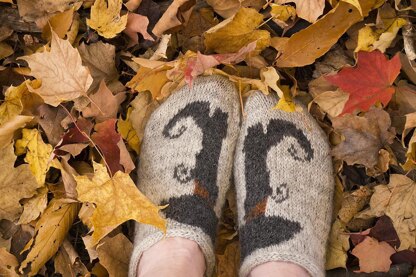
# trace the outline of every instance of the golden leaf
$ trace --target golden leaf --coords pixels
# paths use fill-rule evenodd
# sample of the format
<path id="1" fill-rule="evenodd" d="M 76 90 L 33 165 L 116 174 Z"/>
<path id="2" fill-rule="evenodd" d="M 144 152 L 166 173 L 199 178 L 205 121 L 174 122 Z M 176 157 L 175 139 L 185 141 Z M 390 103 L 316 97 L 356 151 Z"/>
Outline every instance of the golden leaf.
<path id="1" fill-rule="evenodd" d="M 91 8 L 91 18 L 86 21 L 88 26 L 96 30 L 98 34 L 106 38 L 112 38 L 125 29 L 127 22 L 127 15 L 120 16 L 120 12 L 122 7 L 122 0 L 96 0 Z"/>
<path id="2" fill-rule="evenodd" d="M 40 269 L 58 250 L 66 236 L 75 219 L 79 209 L 79 203 L 69 199 L 52 199 L 45 211 L 37 222 L 35 228 L 35 236 L 26 245 L 22 251 L 29 251 L 27 257 L 21 264 L 19 269 L 20 273 L 28 274 L 31 276 L 35 275 Z"/>
<path id="3" fill-rule="evenodd" d="M 315 22 L 319 16 L 323 13 L 325 5 L 325 0 L 310 0 L 306 1 L 302 0 L 277 0 L 278 5 L 279 4 L 283 4 L 292 2 L 296 4 L 296 11 L 299 17 L 304 19 L 310 22 Z"/>
<path id="4" fill-rule="evenodd" d="M 0 276 L 9 277 L 16 277 L 20 276 L 16 273 L 16 268 L 17 268 L 19 264 L 17 259 L 14 255 L 10 253 L 4 248 L 0 247 L 0 258 L 1 256 L 0 263 Z"/>
<path id="5" fill-rule="evenodd" d="M 254 9 L 248 8 L 241 8 L 234 16 L 227 19 L 205 32 L 205 38 L 204 42 L 207 49 L 220 53 L 233 53 L 238 51 L 243 47 L 250 43 L 250 42 L 257 41 L 256 48 L 257 53 L 261 51 L 270 45 L 270 32 L 263 30 L 257 30 L 258 26 L 263 22 L 263 16 Z"/>
<path id="6" fill-rule="evenodd" d="M 108 175 L 107 170 L 103 165 L 94 162 L 94 177 L 91 179 L 86 176 L 74 176 L 77 184 L 78 199 L 83 202 L 95 203 L 96 207 L 92 217 L 92 223 L 94 227 L 94 232 L 92 236 L 92 243 L 96 244 L 115 227 L 128 220 L 133 219 L 139 222 L 153 225 L 165 232 L 166 230 L 166 220 L 161 217 L 158 212 L 162 207 L 156 206 L 145 196 L 138 190 L 128 174 L 118 171 L 112 178 Z"/>
<path id="7" fill-rule="evenodd" d="M 49 168 L 49 159 L 52 152 L 52 146 L 43 142 L 40 132 L 36 129 L 22 129 L 22 139 L 17 140 L 15 145 L 16 149 L 16 154 L 19 155 L 26 153 L 25 160 L 29 165 L 31 170 L 37 181 L 39 185 L 43 185 L 46 177 L 46 173 Z"/>
<path id="8" fill-rule="evenodd" d="M 30 198 L 36 193 L 36 189 L 40 186 L 31 172 L 28 165 L 26 163 L 15 168 L 14 163 L 16 159 L 13 149 L 13 144 L 8 144 L 7 146 L 0 150 L 0 156 L 2 160 L 0 164 L 0 195 L 3 195 L 0 198 L 0 219 L 7 219 L 13 221 L 18 218 L 22 211 L 22 208 L 19 202 L 22 198 Z"/>
<path id="9" fill-rule="evenodd" d="M 156 69 L 151 69 L 141 66 L 137 73 L 126 85 L 126 86 L 139 92 L 150 91 L 154 99 L 162 99 L 164 95 L 161 95 L 162 89 L 165 84 L 169 82 L 169 78 L 165 75 L 167 74 L 166 70 L 167 70 L 166 66 Z"/>
<path id="10" fill-rule="evenodd" d="M 325 269 L 328 270 L 341 267 L 344 268 L 346 267 L 347 256 L 347 252 L 350 246 L 349 243 L 349 236 L 350 235 L 346 234 L 345 225 L 338 220 L 336 220 L 333 224 L 329 235 L 329 239 L 327 247 L 326 260 Z"/>
<path id="11" fill-rule="evenodd" d="M 359 0 L 341 0 L 348 3 L 352 5 L 359 11 L 361 16 L 363 16 L 363 13 L 361 5 Z"/>
<path id="12" fill-rule="evenodd" d="M 17 115 L 10 120 L 0 125 L 0 149 L 7 146 L 11 141 L 14 135 L 14 132 L 19 129 L 25 126 L 25 124 L 32 120 L 34 118 L 31 116 L 25 116 Z"/>
<path id="13" fill-rule="evenodd" d="M 86 94 L 93 80 L 87 68 L 82 65 L 81 57 L 76 49 L 74 49 L 68 41 L 60 39 L 53 31 L 50 52 L 37 53 L 20 58 L 27 61 L 31 70 L 31 75 L 42 81 L 41 87 L 33 90 L 44 99 L 45 103 L 57 107 L 62 101 L 69 101 Z"/>
<path id="14" fill-rule="evenodd" d="M 128 144 L 136 153 L 137 154 L 139 154 L 140 148 L 140 144 L 141 142 L 131 122 L 131 115 L 132 109 L 130 106 L 127 111 L 127 115 L 125 120 L 124 120 L 120 118 L 117 122 L 117 129 L 120 134 L 124 140 L 126 140 Z"/>

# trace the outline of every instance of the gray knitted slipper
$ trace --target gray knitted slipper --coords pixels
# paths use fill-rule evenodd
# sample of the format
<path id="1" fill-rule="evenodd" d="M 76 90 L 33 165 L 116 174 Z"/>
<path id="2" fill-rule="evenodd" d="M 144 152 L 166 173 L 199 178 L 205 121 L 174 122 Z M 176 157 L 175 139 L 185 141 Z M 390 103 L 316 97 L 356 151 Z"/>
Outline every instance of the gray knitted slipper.
<path id="1" fill-rule="evenodd" d="M 272 109 L 278 99 L 256 92 L 247 99 L 246 108 L 247 116 L 244 120 L 239 139 L 237 143 L 234 172 L 236 186 L 241 248 L 241 261 L 240 276 L 246 277 L 255 266 L 270 261 L 288 261 L 301 265 L 313 276 L 324 276 L 325 247 L 330 227 L 334 181 L 332 173 L 332 165 L 329 146 L 324 132 L 306 110 L 290 113 Z"/>
<path id="2" fill-rule="evenodd" d="M 185 86 L 176 92 L 153 113 L 147 125 L 141 150 L 139 167 L 138 171 L 139 189 L 157 205 L 170 204 L 163 212 L 167 220 L 167 237 L 180 237 L 190 239 L 198 243 L 205 256 L 207 268 L 207 275 L 211 276 L 215 263 L 215 257 L 213 248 L 217 225 L 225 199 L 225 194 L 228 189 L 232 171 L 232 160 L 238 134 L 240 117 L 238 95 L 234 84 L 224 77 L 216 76 L 200 77 L 195 80 L 192 88 Z M 129 276 L 136 276 L 138 263 L 141 255 L 144 251 L 163 238 L 162 232 L 152 226 L 141 224 L 136 224 L 133 253 L 130 264 Z"/>

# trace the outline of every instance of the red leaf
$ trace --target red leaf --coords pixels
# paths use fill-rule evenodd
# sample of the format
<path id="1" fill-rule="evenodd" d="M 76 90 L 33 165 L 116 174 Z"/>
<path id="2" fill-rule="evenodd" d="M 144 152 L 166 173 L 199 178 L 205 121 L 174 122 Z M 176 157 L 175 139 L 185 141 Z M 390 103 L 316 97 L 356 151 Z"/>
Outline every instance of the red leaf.
<path id="1" fill-rule="evenodd" d="M 92 122 L 91 122 L 84 118 L 80 117 L 77 121 L 73 123 L 74 126 L 68 129 L 68 130 L 64 135 L 61 140 L 55 148 L 54 153 L 59 156 L 63 156 L 69 153 L 74 156 L 78 155 L 84 148 L 88 146 L 89 140 L 88 136 L 90 135 L 93 126 Z"/>
<path id="2" fill-rule="evenodd" d="M 336 85 L 344 91 L 350 94 L 343 111 L 340 115 L 351 113 L 358 109 L 362 111 L 368 111 L 370 107 L 379 101 L 385 105 L 387 105 L 396 89 L 392 86 L 393 82 L 400 72 L 401 65 L 399 57 L 397 54 L 389 61 L 381 51 L 373 51 L 371 52 L 358 52 L 357 67 L 345 67 L 336 75 L 327 76 L 326 79 L 333 84 Z"/>
<path id="3" fill-rule="evenodd" d="M 95 144 L 96 144 L 103 155 L 105 160 L 108 165 L 112 175 L 114 175 L 118 171 L 123 171 L 123 168 L 120 164 L 120 150 L 117 144 L 121 138 L 120 134 L 116 132 L 116 128 L 115 125 L 117 120 L 113 119 L 109 119 L 101 123 L 96 124 L 94 128 L 96 132 L 92 134 L 91 138 Z"/>
<path id="4" fill-rule="evenodd" d="M 370 236 L 377 239 L 379 241 L 384 241 L 388 243 L 393 247 L 398 248 L 400 245 L 400 240 L 395 229 L 391 220 L 388 216 L 383 216 L 378 219 L 378 220 L 374 227 L 370 229 Z"/>

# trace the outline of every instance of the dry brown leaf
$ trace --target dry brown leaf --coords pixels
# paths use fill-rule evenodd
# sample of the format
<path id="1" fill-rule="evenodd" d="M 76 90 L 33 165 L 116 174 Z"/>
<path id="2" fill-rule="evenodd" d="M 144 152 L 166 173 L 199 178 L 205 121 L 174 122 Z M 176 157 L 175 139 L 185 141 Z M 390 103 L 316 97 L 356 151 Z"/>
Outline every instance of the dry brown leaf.
<path id="1" fill-rule="evenodd" d="M 74 15 L 74 9 L 72 8 L 64 12 L 59 13 L 53 16 L 48 20 L 48 24 L 45 25 L 42 31 L 42 37 L 47 40 L 51 40 L 51 29 L 57 34 L 59 38 L 64 39 L 66 34 L 69 30 L 72 24 Z"/>
<path id="2" fill-rule="evenodd" d="M 96 122 L 102 122 L 108 119 L 112 118 L 116 118 L 120 105 L 126 97 L 125 93 L 123 92 L 118 93 L 115 95 L 110 91 L 103 80 L 102 80 L 99 87 L 97 92 L 90 96 L 91 102 L 88 107 L 83 110 L 82 113 L 84 117 L 95 117 Z"/>
<path id="3" fill-rule="evenodd" d="M 352 250 L 352 254 L 359 259 L 360 271 L 361 272 L 369 273 L 374 272 L 385 272 L 389 271 L 391 263 L 390 256 L 396 252 L 392 246 L 386 242 L 379 242 L 375 239 L 367 236 L 364 241 L 360 243 Z"/>
<path id="4" fill-rule="evenodd" d="M 345 2 L 339 2 L 338 5 L 315 23 L 291 36 L 289 39 L 285 38 L 277 38 L 277 40 L 283 40 L 277 49 L 280 52 L 275 64 L 279 67 L 299 67 L 313 63 L 318 58 L 325 54 L 351 26 L 356 23 L 362 20 L 362 17 L 357 9 L 350 4 Z M 377 4 L 377 0 L 369 0 L 371 1 L 360 0 L 365 17 Z"/>
<path id="5" fill-rule="evenodd" d="M 47 197 L 48 190 L 46 186 L 39 188 L 37 194 L 23 202 L 23 212 L 19 219 L 18 224 L 28 224 L 32 221 L 37 219 L 45 209 L 46 209 L 48 200 Z"/>
<path id="6" fill-rule="evenodd" d="M 63 12 L 76 6 L 83 2 L 80 0 L 41 0 L 37 1 L 27 0 L 17 0 L 17 8 L 18 6 L 20 16 L 26 21 L 34 22 L 35 21 L 58 12 Z"/>
<path id="7" fill-rule="evenodd" d="M 277 0 L 276 2 L 280 4 L 283 4 L 292 2 L 296 4 L 296 11 L 298 16 L 310 22 L 315 22 L 320 15 L 322 15 L 325 5 L 325 0 L 311 0 L 307 1 L 301 0 Z"/>
<path id="8" fill-rule="evenodd" d="M 105 166 L 93 162 L 94 168 L 94 177 L 91 179 L 86 176 L 74 176 L 77 184 L 78 199 L 83 202 L 95 203 L 96 207 L 92 217 L 92 221 L 94 228 L 94 232 L 92 236 L 92 244 L 96 244 L 106 235 L 120 224 L 128 220 L 133 219 L 139 222 L 153 225 L 164 231 L 166 230 L 166 221 L 158 213 L 161 208 L 151 203 L 136 187 L 129 175 L 119 171 L 111 178 L 108 174 Z"/>
<path id="9" fill-rule="evenodd" d="M 208 0 L 206 1 L 215 11 L 215 12 L 225 18 L 228 18 L 232 16 L 242 7 L 252 7 L 256 9 L 256 10 L 260 10 L 266 2 L 265 0 Z"/>
<path id="10" fill-rule="evenodd" d="M 93 80 L 87 68 L 82 65 L 81 57 L 76 49 L 74 49 L 68 41 L 60 39 L 53 31 L 50 52 L 36 53 L 29 56 L 20 57 L 27 61 L 31 70 L 31 75 L 42 81 L 41 87 L 33 90 L 43 98 L 46 103 L 55 107 L 65 101 L 73 100 L 82 95 L 86 95 L 89 88 Z"/>
<path id="11" fill-rule="evenodd" d="M 5 196 L 0 198 L 0 218 L 3 219 L 7 219 L 13 221 L 19 217 L 22 211 L 22 207 L 19 202 L 22 198 L 29 198 L 33 196 L 41 185 L 38 184 L 29 167 L 27 164 L 23 164 L 15 168 L 14 165 L 16 158 L 14 154 L 13 144 L 9 144 L 0 150 L 0 157 L 2 157 L 2 161 L 0 164 L 0 195 Z"/>
<path id="12" fill-rule="evenodd" d="M 0 247 L 0 276 L 9 277 L 16 277 L 20 276 L 18 275 L 16 270 L 19 264 L 17 259 L 14 255 L 10 253 L 4 248 Z"/>
<path id="13" fill-rule="evenodd" d="M 7 146 L 11 141 L 14 135 L 14 132 L 19 129 L 25 126 L 27 124 L 26 123 L 30 122 L 33 118 L 32 116 L 23 116 L 17 115 L 10 120 L 0 125 L 0 149 Z"/>
<path id="14" fill-rule="evenodd" d="M 240 260 L 240 252 L 239 241 L 233 241 L 227 245 L 225 249 L 224 254 L 220 255 L 216 254 L 217 260 L 217 268 L 216 277 L 223 277 L 238 276 Z"/>
<path id="15" fill-rule="evenodd" d="M 126 85 L 128 87 L 136 91 L 141 92 L 148 91 L 152 93 L 153 99 L 160 100 L 167 96 L 162 95 L 162 89 L 169 81 L 166 71 L 167 69 L 163 67 L 154 70 L 144 67 L 140 67 L 137 73 Z"/>
<path id="16" fill-rule="evenodd" d="M 341 208 L 338 213 L 338 217 L 342 224 L 347 224 L 353 218 L 355 214 L 362 210 L 368 203 L 372 194 L 372 192 L 369 188 L 365 186 L 361 186 L 360 188 L 352 192 L 345 195 L 343 199 Z"/>
<path id="17" fill-rule="evenodd" d="M 115 46 L 111 44 L 105 43 L 98 41 L 98 42 L 87 45 L 83 43 L 78 47 L 82 60 L 83 65 L 87 66 L 93 78 L 93 82 L 89 91 L 97 89 L 102 79 L 105 81 L 109 89 L 114 92 L 119 92 L 124 90 L 124 87 L 118 80 L 119 75 L 115 66 Z"/>
<path id="18" fill-rule="evenodd" d="M 133 245 L 126 236 L 120 233 L 112 237 L 105 237 L 102 241 L 97 247 L 98 256 L 101 264 L 105 267 L 108 272 L 110 277 L 124 276 L 128 275 L 129 262 L 131 254 L 133 249 Z"/>
<path id="19" fill-rule="evenodd" d="M 145 16 L 138 14 L 133 13 L 129 13 L 126 27 L 123 32 L 130 38 L 130 41 L 127 47 L 131 47 L 137 44 L 138 44 L 138 36 L 137 32 L 141 34 L 145 40 L 149 40 L 154 41 L 153 37 L 147 32 L 147 28 L 149 24 L 149 19 Z"/>
<path id="20" fill-rule="evenodd" d="M 348 165 L 359 164 L 365 165 L 368 168 L 373 168 L 378 164 L 379 158 L 379 150 L 392 143 L 395 136 L 395 132 L 391 130 L 390 125 L 391 123 L 389 115 L 385 110 L 373 108 L 363 116 L 347 115 L 333 119 L 333 126 L 336 132 L 338 132 L 343 135 L 345 139 L 338 145 L 333 148 L 332 153 L 337 159 L 346 161 Z"/>
<path id="21" fill-rule="evenodd" d="M 256 49 L 259 53 L 261 51 L 270 45 L 270 32 L 263 30 L 257 30 L 258 26 L 263 22 L 263 15 L 259 13 L 254 9 L 248 8 L 241 8 L 234 16 L 227 19 L 205 32 L 204 36 L 205 38 L 204 42 L 207 49 L 219 53 L 232 53 L 237 52 L 242 48 L 255 40 L 257 42 Z"/>
<path id="22" fill-rule="evenodd" d="M 23 251 L 29 251 L 27 256 L 19 268 L 19 272 L 31 275 L 35 275 L 40 269 L 57 251 L 65 238 L 75 219 L 79 209 L 79 204 L 73 200 L 65 199 L 57 199 L 53 198 L 45 211 L 37 222 L 35 228 L 35 237 L 31 239 L 25 247 Z"/>
<path id="23" fill-rule="evenodd" d="M 176 27 L 186 23 L 188 21 L 191 14 L 194 6 L 196 2 L 195 0 L 173 0 L 173 1 L 165 12 L 153 28 L 152 33 L 159 37 L 166 31 L 174 27 Z"/>
<path id="24" fill-rule="evenodd" d="M 87 25 L 98 32 L 98 34 L 106 38 L 112 38 L 125 29 L 127 22 L 127 15 L 120 16 L 120 12 L 122 7 L 122 0 L 96 0 L 91 8 L 91 18 L 86 20 Z"/>
<path id="25" fill-rule="evenodd" d="M 55 272 L 60 274 L 64 277 L 82 276 L 89 277 L 90 273 L 86 267 L 82 262 L 76 251 L 69 241 L 65 239 L 56 256 L 54 259 Z"/>

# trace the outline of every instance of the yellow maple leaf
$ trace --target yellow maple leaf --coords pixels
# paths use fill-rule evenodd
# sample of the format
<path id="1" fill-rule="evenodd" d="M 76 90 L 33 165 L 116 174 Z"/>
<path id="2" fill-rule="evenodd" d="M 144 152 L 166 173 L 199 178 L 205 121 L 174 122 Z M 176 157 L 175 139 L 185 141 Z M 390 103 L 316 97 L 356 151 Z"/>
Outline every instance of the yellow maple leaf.
<path id="1" fill-rule="evenodd" d="M 113 229 L 125 221 L 132 219 L 145 224 L 150 224 L 160 229 L 164 232 L 166 231 L 166 220 L 159 215 L 159 210 L 165 207 L 154 205 L 149 199 L 138 190 L 128 174 L 118 171 L 113 177 L 109 177 L 106 167 L 100 164 L 93 162 L 94 171 L 94 175 L 92 179 L 86 176 L 74 176 L 77 183 L 78 201 L 95 203 L 96 207 L 93 213 L 91 221 L 94 227 L 94 231 L 92 237 L 92 244 L 96 244 Z"/>
<path id="2" fill-rule="evenodd" d="M 127 22 L 127 15 L 120 16 L 120 13 L 122 5 L 122 0 L 96 0 L 94 4 L 91 8 L 91 18 L 86 21 L 88 26 L 96 30 L 98 34 L 106 38 L 112 38 L 125 29 Z"/>
<path id="3" fill-rule="evenodd" d="M 66 199 L 52 199 L 42 216 L 36 223 L 35 230 L 35 236 L 27 243 L 22 252 L 29 250 L 27 257 L 21 264 L 19 269 L 20 273 L 24 273 L 30 276 L 36 275 L 36 274 L 53 255 L 55 255 L 66 236 L 74 221 L 79 210 L 79 203 L 74 200 Z"/>
<path id="4" fill-rule="evenodd" d="M 31 75 L 42 81 L 41 88 L 33 88 L 33 91 L 41 96 L 46 103 L 53 106 L 58 106 L 61 102 L 73 100 L 82 95 L 86 94 L 93 80 L 87 67 L 82 66 L 82 61 L 79 53 L 76 49 L 72 47 L 69 41 L 60 39 L 56 33 L 52 31 L 52 36 L 50 52 L 35 53 L 29 56 L 20 57 L 27 61 L 31 70 Z"/>
<path id="5" fill-rule="evenodd" d="M 126 84 L 126 86 L 135 90 L 139 92 L 150 91 L 154 99 L 160 99 L 164 97 L 161 94 L 163 86 L 170 81 L 167 76 L 167 70 L 171 68 L 163 65 L 161 68 L 153 69 L 141 66 L 138 71 L 136 75 Z"/>
<path id="6" fill-rule="evenodd" d="M 49 159 L 53 149 L 51 145 L 43 142 L 41 135 L 39 131 L 35 129 L 22 129 L 22 135 L 23 135 L 22 139 L 17 140 L 15 145 L 16 149 L 16 154 L 19 155 L 26 153 L 25 161 L 29 163 L 30 168 L 37 181 L 40 185 L 44 185 L 46 174 L 49 168 Z"/>
<path id="7" fill-rule="evenodd" d="M 8 144 L 7 146 L 0 150 L 0 155 L 1 159 L 0 166 L 0 195 L 3 195 L 0 198 L 0 219 L 7 219 L 13 221 L 18 218 L 22 211 L 22 207 L 19 201 L 24 198 L 29 198 L 33 196 L 40 185 L 36 181 L 30 170 L 28 165 L 26 163 L 15 168 L 14 165 L 16 158 L 13 149 L 13 144 Z"/>
<path id="8" fill-rule="evenodd" d="M 204 42 L 207 50 L 212 50 L 218 53 L 232 53 L 236 52 L 251 42 L 257 41 L 256 48 L 257 53 L 261 51 L 270 45 L 270 32 L 263 30 L 257 30 L 258 26 L 263 22 L 263 16 L 254 9 L 250 8 L 241 8 L 234 16 L 227 19 L 205 32 L 204 36 L 205 38 Z"/>
<path id="9" fill-rule="evenodd" d="M 125 120 L 124 120 L 120 118 L 117 123 L 117 128 L 123 139 L 127 141 L 128 145 L 138 154 L 139 154 L 140 148 L 140 140 L 135 129 L 134 129 L 130 119 L 132 110 L 131 106 L 127 111 L 127 115 Z"/>

